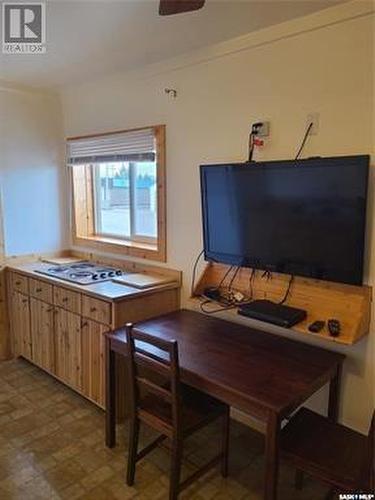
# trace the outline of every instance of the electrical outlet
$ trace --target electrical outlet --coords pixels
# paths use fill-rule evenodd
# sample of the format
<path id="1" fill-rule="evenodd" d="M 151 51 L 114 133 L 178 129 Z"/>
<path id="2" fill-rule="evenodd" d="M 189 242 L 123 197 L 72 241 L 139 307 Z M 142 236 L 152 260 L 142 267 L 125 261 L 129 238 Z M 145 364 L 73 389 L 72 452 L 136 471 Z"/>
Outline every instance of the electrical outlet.
<path id="1" fill-rule="evenodd" d="M 313 124 L 310 130 L 309 135 L 317 135 L 319 131 L 320 114 L 316 112 L 315 113 L 311 113 L 307 115 L 306 122 L 306 128 L 311 124 L 309 123 L 313 123 Z"/>
<path id="2" fill-rule="evenodd" d="M 263 121 L 259 120 L 260 123 L 262 123 L 262 125 L 258 130 L 257 136 L 260 137 L 268 137 L 270 132 L 270 122 L 268 121 Z"/>

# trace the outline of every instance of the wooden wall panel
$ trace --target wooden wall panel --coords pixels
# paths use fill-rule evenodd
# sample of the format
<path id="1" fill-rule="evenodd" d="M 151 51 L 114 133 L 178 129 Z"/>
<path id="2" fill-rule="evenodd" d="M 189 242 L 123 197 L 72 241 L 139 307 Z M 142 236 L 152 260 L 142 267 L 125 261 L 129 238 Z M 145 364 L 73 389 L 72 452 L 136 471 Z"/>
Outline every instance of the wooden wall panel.
<path id="1" fill-rule="evenodd" d="M 115 303 L 114 312 L 114 320 L 113 325 L 115 328 L 123 325 L 128 322 L 136 322 L 171 312 L 180 308 L 180 290 L 178 289 L 159 291 L 152 294 L 137 298 L 129 299 Z"/>

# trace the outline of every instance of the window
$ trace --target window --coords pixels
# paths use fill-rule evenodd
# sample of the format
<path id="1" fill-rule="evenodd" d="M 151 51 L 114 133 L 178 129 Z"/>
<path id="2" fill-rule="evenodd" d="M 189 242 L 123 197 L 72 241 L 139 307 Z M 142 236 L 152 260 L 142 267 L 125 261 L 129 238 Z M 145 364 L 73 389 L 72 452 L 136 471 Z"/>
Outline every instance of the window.
<path id="1" fill-rule="evenodd" d="M 165 261 L 165 126 L 156 126 L 147 128 L 86 137 L 68 139 L 68 163 L 71 167 L 73 188 L 74 240 L 76 244 L 83 244 L 106 250 L 119 252 L 131 255 Z"/>
<path id="2" fill-rule="evenodd" d="M 111 162 L 101 163 L 94 166 L 94 203 L 95 233 L 104 236 L 111 236 L 135 241 L 156 242 L 157 234 L 157 202 L 156 197 L 157 175 L 156 161 L 152 162 Z"/>

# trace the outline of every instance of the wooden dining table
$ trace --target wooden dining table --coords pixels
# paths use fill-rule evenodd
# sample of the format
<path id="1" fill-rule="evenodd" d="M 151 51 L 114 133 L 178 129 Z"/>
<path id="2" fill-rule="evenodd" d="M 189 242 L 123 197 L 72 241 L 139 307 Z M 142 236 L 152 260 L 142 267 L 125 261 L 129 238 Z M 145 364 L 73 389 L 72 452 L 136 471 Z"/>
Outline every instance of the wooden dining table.
<path id="1" fill-rule="evenodd" d="M 264 500 L 274 500 L 277 496 L 279 434 L 282 421 L 319 389 L 329 382 L 328 417 L 335 422 L 338 417 L 340 381 L 343 362 L 345 358 L 342 354 L 285 338 L 236 323 L 188 310 L 180 310 L 138 323 L 136 329 L 167 340 L 178 341 L 181 381 L 206 393 L 256 418 L 265 424 L 265 461 Z M 115 446 L 116 440 L 116 354 L 127 356 L 125 329 L 121 328 L 106 334 L 106 443 L 109 448 Z"/>

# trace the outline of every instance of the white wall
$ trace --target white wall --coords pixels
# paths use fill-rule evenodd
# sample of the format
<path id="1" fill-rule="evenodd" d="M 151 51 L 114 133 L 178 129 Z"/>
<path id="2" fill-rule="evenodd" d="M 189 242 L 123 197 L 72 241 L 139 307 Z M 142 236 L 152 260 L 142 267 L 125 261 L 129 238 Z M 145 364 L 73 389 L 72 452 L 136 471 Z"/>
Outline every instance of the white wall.
<path id="1" fill-rule="evenodd" d="M 11 86 L 0 85 L 0 181 L 2 200 L 5 249 L 6 256 L 54 251 L 66 247 L 67 243 L 66 191 L 65 168 L 62 159 L 62 135 L 60 103 L 56 96 L 42 92 Z"/>
<path id="2" fill-rule="evenodd" d="M 188 293 L 192 264 L 202 245 L 198 166 L 202 163 L 245 160 L 250 122 L 268 118 L 271 122 L 271 137 L 260 157 L 266 159 L 292 158 L 304 133 L 307 112 L 320 112 L 320 133 L 309 140 L 303 155 L 337 155 L 371 153 L 373 137 L 372 123 L 373 75 L 373 19 L 369 13 L 369 3 L 355 2 L 281 25 L 162 64 L 131 74 L 118 74 L 98 81 L 61 90 L 66 135 L 78 135 L 162 123 L 167 124 L 167 205 L 168 265 L 185 271 L 185 297 Z M 353 347 L 340 349 L 348 355 L 345 365 L 342 411 L 344 421 L 355 428 L 366 430 L 370 412 L 374 405 L 374 327 L 370 335 Z M 369 231 L 369 238 L 366 279 L 373 284 L 375 274 L 372 236 Z M 165 87 L 177 88 L 179 96 L 175 100 L 168 98 L 163 91 Z M 313 405 L 322 408 L 325 391 L 314 400 Z M 369 227 L 372 223 L 373 204 L 371 202 Z"/>

